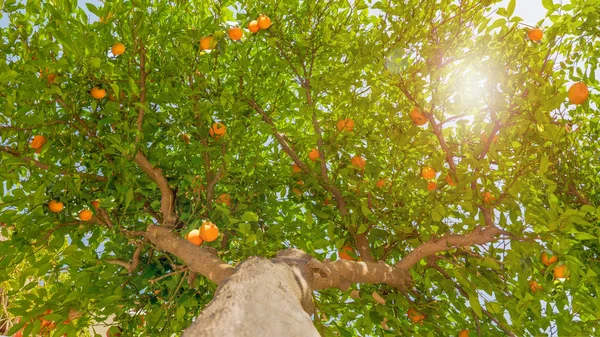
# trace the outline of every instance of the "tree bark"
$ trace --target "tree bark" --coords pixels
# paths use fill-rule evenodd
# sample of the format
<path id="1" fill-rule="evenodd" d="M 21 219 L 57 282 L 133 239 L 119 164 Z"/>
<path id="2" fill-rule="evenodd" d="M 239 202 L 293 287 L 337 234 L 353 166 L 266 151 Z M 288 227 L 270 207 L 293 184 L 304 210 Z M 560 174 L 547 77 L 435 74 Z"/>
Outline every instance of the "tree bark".
<path id="1" fill-rule="evenodd" d="M 299 273 L 297 268 L 277 259 L 271 261 L 260 257 L 252 257 L 241 264 L 233 275 L 222 282 L 209 305 L 205 308 L 195 321 L 184 333 L 181 337 L 284 337 L 318 337 L 319 335 L 308 313 L 303 305 L 310 296 L 311 292 L 304 277 Z"/>

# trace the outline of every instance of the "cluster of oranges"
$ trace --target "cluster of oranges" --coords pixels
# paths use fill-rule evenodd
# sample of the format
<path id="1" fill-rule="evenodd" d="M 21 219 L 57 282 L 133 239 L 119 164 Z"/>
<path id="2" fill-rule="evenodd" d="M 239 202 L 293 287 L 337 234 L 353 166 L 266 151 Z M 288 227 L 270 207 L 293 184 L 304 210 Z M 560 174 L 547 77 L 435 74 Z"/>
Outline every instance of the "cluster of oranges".
<path id="1" fill-rule="evenodd" d="M 558 262 L 559 260 L 558 256 L 551 254 L 546 253 L 548 252 L 542 252 L 541 259 L 542 263 L 546 266 L 550 266 Z M 556 279 L 564 279 L 566 275 L 566 265 L 562 264 L 561 265 L 555 266 L 553 270 L 553 274 Z M 538 284 L 538 282 L 534 280 L 529 281 L 530 290 L 534 293 L 542 289 L 542 286 Z"/>
<path id="2" fill-rule="evenodd" d="M 209 221 L 203 221 L 199 229 L 193 229 L 185 236 L 186 240 L 197 246 L 201 246 L 204 241 L 209 242 L 215 241 L 219 235 L 219 230 L 216 225 Z"/>
<path id="3" fill-rule="evenodd" d="M 262 29 L 268 29 L 271 25 L 271 19 L 267 16 L 263 14 L 259 16 L 256 20 L 252 20 L 248 25 L 248 30 L 252 33 L 256 33 Z M 200 41 L 200 46 L 202 50 L 210 50 L 214 49 L 217 45 L 216 39 L 212 36 L 205 36 Z M 238 26 L 230 27 L 227 33 L 228 37 L 233 41 L 237 41 L 241 40 L 244 34 L 242 29 Z"/>
<path id="4" fill-rule="evenodd" d="M 54 200 L 52 200 L 48 202 L 47 206 L 50 211 L 54 213 L 61 213 L 64 208 L 64 203 L 60 201 Z M 88 221 L 92 219 L 93 215 L 92 211 L 88 209 L 85 209 L 80 211 L 78 215 L 80 220 L 83 221 Z M 99 208 L 99 200 L 95 200 L 91 202 L 91 203 L 94 208 L 97 209 Z"/>

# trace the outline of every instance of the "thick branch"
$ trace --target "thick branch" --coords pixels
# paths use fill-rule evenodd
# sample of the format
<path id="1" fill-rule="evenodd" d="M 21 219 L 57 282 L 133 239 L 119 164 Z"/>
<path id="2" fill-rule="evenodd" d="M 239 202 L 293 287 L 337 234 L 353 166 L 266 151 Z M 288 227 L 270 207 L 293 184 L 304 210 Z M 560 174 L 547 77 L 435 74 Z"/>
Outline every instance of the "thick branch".
<path id="1" fill-rule="evenodd" d="M 167 180 L 159 168 L 154 168 L 145 156 L 138 150 L 136 155 L 134 161 L 158 186 L 161 192 L 161 211 L 163 219 L 163 223 L 168 226 L 173 226 L 176 221 L 176 217 L 173 212 L 174 197 L 174 193 L 170 187 Z"/>
<path id="2" fill-rule="evenodd" d="M 495 240 L 495 237 L 503 232 L 502 230 L 492 225 L 485 226 L 485 228 L 477 226 L 469 235 L 457 235 L 449 234 L 439 238 L 435 238 L 422 244 L 399 261 L 395 266 L 399 268 L 409 269 L 418 263 L 422 259 L 447 250 L 457 247 L 463 247 L 491 242 Z M 488 221 L 489 212 L 484 214 L 484 218 Z"/>
<path id="3" fill-rule="evenodd" d="M 234 267 L 221 260 L 216 254 L 205 248 L 200 248 L 187 241 L 180 237 L 169 229 L 163 226 L 150 225 L 147 229 L 147 237 L 157 248 L 168 252 L 176 256 L 185 262 L 190 271 L 199 273 L 215 283 L 219 284 L 226 278 L 232 275 L 235 271 Z"/>
<path id="4" fill-rule="evenodd" d="M 344 290 L 348 289 L 352 283 L 365 283 L 370 284 L 385 283 L 398 289 L 404 291 L 409 287 L 412 280 L 408 270 L 394 267 L 384 263 L 366 262 L 357 262 L 344 260 L 330 261 L 317 262 L 318 267 L 315 270 L 314 279 L 312 285 L 313 290 L 317 290 L 331 288 L 338 288 Z"/>

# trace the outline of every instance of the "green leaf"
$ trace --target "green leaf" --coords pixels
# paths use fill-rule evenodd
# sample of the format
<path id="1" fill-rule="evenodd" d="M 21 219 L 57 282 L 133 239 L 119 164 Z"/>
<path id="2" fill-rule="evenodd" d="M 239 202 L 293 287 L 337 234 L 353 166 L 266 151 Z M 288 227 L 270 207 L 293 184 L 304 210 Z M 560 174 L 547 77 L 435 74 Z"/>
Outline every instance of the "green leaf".
<path id="1" fill-rule="evenodd" d="M 552 0 L 542 0 L 542 5 L 548 10 L 549 10 L 553 9 L 554 5 Z"/>
<path id="2" fill-rule="evenodd" d="M 244 213 L 241 218 L 242 221 L 253 222 L 258 222 L 259 218 L 258 217 L 255 213 L 248 211 Z"/>
<path id="3" fill-rule="evenodd" d="M 510 0 L 508 7 L 507 5 L 507 9 L 506 16 L 508 17 L 512 16 L 512 15 L 514 12 L 516 4 L 516 0 Z"/>
<path id="4" fill-rule="evenodd" d="M 470 295 L 469 296 L 469 302 L 471 307 L 477 315 L 478 317 L 482 317 L 482 311 L 480 303 L 477 295 L 472 294 Z"/>
<path id="5" fill-rule="evenodd" d="M 576 239 L 581 241 L 586 240 L 594 240 L 598 239 L 597 237 L 591 234 L 583 232 L 579 232 L 575 234 L 575 237 Z"/>
<path id="6" fill-rule="evenodd" d="M 92 68 L 99 68 L 101 64 L 101 62 L 100 58 L 97 58 L 95 57 L 90 59 L 89 63 Z"/>
<path id="7" fill-rule="evenodd" d="M 432 211 L 432 217 L 433 221 L 440 221 L 443 219 L 446 214 L 446 209 L 443 205 L 439 204 L 437 204 Z"/>

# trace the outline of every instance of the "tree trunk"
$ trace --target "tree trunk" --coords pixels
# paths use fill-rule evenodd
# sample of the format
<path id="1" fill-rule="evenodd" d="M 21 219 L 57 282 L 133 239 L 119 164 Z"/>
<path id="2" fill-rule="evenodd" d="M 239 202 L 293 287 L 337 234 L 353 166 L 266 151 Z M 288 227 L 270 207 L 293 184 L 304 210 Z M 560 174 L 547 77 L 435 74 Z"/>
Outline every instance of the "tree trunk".
<path id="1" fill-rule="evenodd" d="M 184 333 L 181 337 L 318 337 L 319 335 L 309 315 L 305 310 L 311 310 L 306 308 L 307 297 L 310 301 L 311 292 L 304 278 L 295 267 L 278 260 L 271 261 L 260 257 L 252 257 L 241 264 L 233 275 L 221 283 L 212 301 L 202 312 L 195 321 Z"/>

